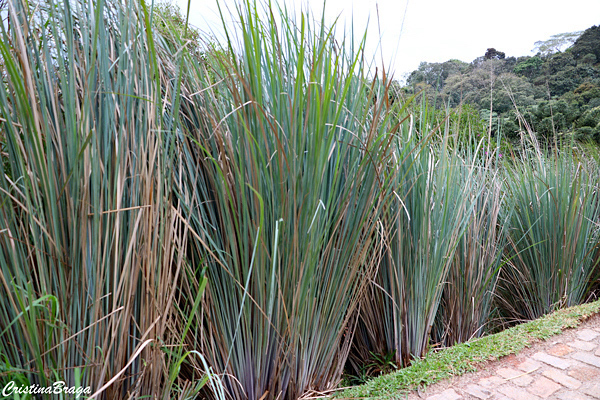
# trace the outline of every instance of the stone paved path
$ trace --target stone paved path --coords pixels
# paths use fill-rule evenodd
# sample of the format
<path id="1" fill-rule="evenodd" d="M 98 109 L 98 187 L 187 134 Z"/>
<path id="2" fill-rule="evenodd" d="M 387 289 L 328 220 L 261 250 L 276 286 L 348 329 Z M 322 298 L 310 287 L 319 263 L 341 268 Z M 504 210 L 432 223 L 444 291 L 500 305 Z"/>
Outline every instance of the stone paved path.
<path id="1" fill-rule="evenodd" d="M 549 399 L 572 400 L 593 400 L 600 399 L 600 315 L 596 315 L 575 329 L 568 330 L 543 342 L 538 343 L 516 355 L 512 355 L 491 363 L 476 373 L 468 374 L 430 386 L 423 392 L 410 394 L 407 399 L 446 400 L 530 400 Z"/>

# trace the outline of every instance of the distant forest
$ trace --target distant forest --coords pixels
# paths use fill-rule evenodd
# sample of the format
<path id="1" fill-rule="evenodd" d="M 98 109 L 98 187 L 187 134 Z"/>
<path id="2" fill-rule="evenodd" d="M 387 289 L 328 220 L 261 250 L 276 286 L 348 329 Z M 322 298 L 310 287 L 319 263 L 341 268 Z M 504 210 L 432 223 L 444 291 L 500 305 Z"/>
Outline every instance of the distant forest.
<path id="1" fill-rule="evenodd" d="M 536 42 L 536 56 L 506 57 L 504 52 L 491 48 L 482 56 L 469 63 L 454 59 L 441 63 L 421 63 L 418 69 L 409 74 L 405 86 L 400 89 L 402 95 L 416 95 L 427 100 L 428 105 L 453 114 L 459 113 L 479 117 L 477 123 L 490 127 L 494 135 L 501 133 L 503 138 L 514 140 L 520 137 L 520 132 L 533 131 L 539 140 L 549 143 L 551 139 L 571 137 L 581 141 L 594 141 L 600 145 L 600 26 L 594 26 L 584 31 L 554 35 L 550 40 Z"/>

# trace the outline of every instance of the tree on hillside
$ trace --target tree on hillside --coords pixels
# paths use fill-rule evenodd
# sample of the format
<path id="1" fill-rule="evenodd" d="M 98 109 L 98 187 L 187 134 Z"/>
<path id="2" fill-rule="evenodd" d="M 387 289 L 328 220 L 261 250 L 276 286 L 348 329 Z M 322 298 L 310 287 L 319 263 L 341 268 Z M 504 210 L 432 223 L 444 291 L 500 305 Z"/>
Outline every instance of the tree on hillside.
<path id="1" fill-rule="evenodd" d="M 572 51 L 554 54 L 542 65 L 542 73 L 533 80 L 534 84 L 541 86 L 548 87 L 551 96 L 561 96 L 570 91 L 575 89 L 584 82 L 600 79 L 600 70 L 589 63 L 577 61 Z"/>
<path id="2" fill-rule="evenodd" d="M 575 59 L 581 59 L 590 54 L 595 56 L 595 59 L 591 60 L 593 64 L 594 63 L 600 61 L 600 26 L 594 26 L 584 31 L 582 35 L 577 39 L 571 48 L 571 51 Z"/>
<path id="3" fill-rule="evenodd" d="M 578 139 L 583 140 L 595 140 L 596 142 L 600 142 L 600 106 L 594 108 L 586 110 L 575 122 L 575 134 Z"/>
<path id="4" fill-rule="evenodd" d="M 477 109 L 481 108 L 481 100 L 485 97 L 485 93 L 489 92 L 490 84 L 490 74 L 483 69 L 479 68 L 467 74 L 461 75 L 453 75 L 446 80 L 446 84 L 443 91 L 448 100 L 451 107 L 455 107 L 461 104 L 471 104 L 475 105 Z"/>
<path id="5" fill-rule="evenodd" d="M 544 96 L 544 92 L 539 88 L 534 87 L 525 77 L 519 76 L 512 72 L 513 66 L 516 62 L 514 58 L 508 64 L 505 60 L 493 58 L 481 61 L 477 65 L 466 73 L 453 75 L 446 79 L 442 93 L 443 97 L 449 106 L 454 107 L 462 103 L 469 103 L 475 105 L 477 109 L 489 109 L 491 100 L 494 111 L 501 113 L 507 111 L 513 107 L 511 95 L 520 107 L 535 103 L 535 98 Z M 493 87 L 492 100 L 490 96 L 490 91 Z"/>
<path id="6" fill-rule="evenodd" d="M 585 82 L 578 87 L 566 96 L 565 96 L 571 103 L 575 104 L 579 107 L 585 106 L 587 105 L 592 108 L 600 106 L 600 86 L 596 84 L 589 82 Z"/>
<path id="7" fill-rule="evenodd" d="M 504 52 L 500 52 L 493 48 L 488 48 L 483 56 L 478 57 L 471 62 L 469 71 L 479 68 L 485 68 L 489 71 L 489 67 L 493 67 L 494 73 L 497 74 L 512 72 L 518 60 L 514 57 L 506 57 Z"/>
<path id="8" fill-rule="evenodd" d="M 492 121 L 494 133 L 496 128 L 502 131 L 504 137 L 517 138 L 520 131 L 518 113 L 523 114 L 540 139 L 549 140 L 568 133 L 581 140 L 592 138 L 600 143 L 600 26 L 594 26 L 582 32 L 573 32 L 554 35 L 548 40 L 536 42 L 537 56 L 509 57 L 494 48 L 488 48 L 485 53 L 468 64 L 452 60 L 445 63 L 422 63 L 419 70 L 413 72 L 408 80 L 412 93 L 420 93 L 435 105 L 453 108 L 469 104 L 480 114 L 487 126 Z M 567 50 L 563 47 L 574 42 Z"/>
<path id="9" fill-rule="evenodd" d="M 485 60 L 495 59 L 499 60 L 505 58 L 505 53 L 503 52 L 498 51 L 494 48 L 488 48 L 484 56 Z"/>
<path id="10" fill-rule="evenodd" d="M 523 61 L 519 62 L 514 68 L 514 73 L 518 75 L 522 75 L 530 79 L 538 75 L 544 62 L 540 57 L 536 56 L 532 57 L 529 57 Z"/>
<path id="11" fill-rule="evenodd" d="M 540 56 L 545 57 L 558 52 L 562 51 L 573 44 L 581 35 L 584 31 L 578 31 L 576 32 L 569 32 L 552 35 L 549 39 L 541 41 L 536 41 L 534 49 L 532 51 Z"/>
<path id="12" fill-rule="evenodd" d="M 421 83 L 428 85 L 439 90 L 443 88 L 445 80 L 450 76 L 463 73 L 469 68 L 469 64 L 459 60 L 454 59 L 441 63 L 433 63 L 421 62 L 418 69 L 412 72 L 407 79 L 407 84 L 411 86 Z"/>
<path id="13" fill-rule="evenodd" d="M 565 52 L 561 53 L 557 53 L 546 59 L 542 67 L 543 69 L 543 74 L 548 76 L 553 75 L 572 67 L 574 68 L 577 64 L 572 52 Z"/>

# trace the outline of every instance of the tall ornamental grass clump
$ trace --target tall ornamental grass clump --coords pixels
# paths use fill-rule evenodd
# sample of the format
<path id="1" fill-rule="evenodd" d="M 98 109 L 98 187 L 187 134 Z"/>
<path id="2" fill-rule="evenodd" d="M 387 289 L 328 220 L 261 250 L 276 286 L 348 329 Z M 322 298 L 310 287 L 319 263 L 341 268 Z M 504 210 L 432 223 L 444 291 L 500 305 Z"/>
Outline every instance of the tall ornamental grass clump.
<path id="1" fill-rule="evenodd" d="M 469 213 L 466 229 L 460 237 L 455 254 L 450 266 L 434 333 L 434 341 L 446 346 L 451 346 L 485 334 L 491 324 L 490 320 L 494 312 L 494 304 L 499 274 L 503 260 L 503 251 L 506 244 L 506 225 L 503 219 L 502 207 L 504 207 L 501 174 L 489 166 L 486 160 L 482 160 L 471 177 L 471 190 L 466 194 L 474 204 Z"/>
<path id="2" fill-rule="evenodd" d="M 597 164 L 588 162 L 585 156 L 576 154 L 569 147 L 564 147 L 560 152 L 549 157 L 543 156 L 539 150 L 530 158 L 518 161 L 507 171 L 507 200 L 512 210 L 508 223 L 508 245 L 506 251 L 507 266 L 502 269 L 501 280 L 500 304 L 506 317 L 514 321 L 535 319 L 556 309 L 581 304 L 589 292 L 589 280 L 597 265 L 598 260 L 597 253 L 599 245 L 598 222 L 600 215 L 600 197 L 595 179 Z"/>
<path id="3" fill-rule="evenodd" d="M 186 228 L 176 214 L 181 213 L 169 201 L 171 191 L 168 166 L 172 165 L 170 106 L 177 103 L 177 94 L 170 78 L 175 76 L 175 54 L 160 46 L 160 37 L 151 34 L 152 13 L 142 1 L 31 1 L 7 0 L 8 19 L 1 24 L 0 57 L 2 86 L 0 90 L 0 138 L 3 150 L 0 183 L 0 387 L 14 381 L 16 385 L 46 387 L 63 380 L 66 387 L 87 388 L 99 398 L 169 398 L 192 393 L 202 385 L 178 378 L 178 364 L 185 354 L 180 350 L 186 317 L 176 309 L 177 283 L 185 268 Z M 66 398 L 64 393 L 46 398 Z"/>
<path id="4" fill-rule="evenodd" d="M 391 129 L 384 107 L 387 89 L 384 82 L 367 77 L 361 46 L 354 52 L 351 45 L 334 41 L 334 30 L 312 22 L 304 14 L 298 19 L 268 7 L 263 18 L 255 2 L 246 2 L 238 11 L 241 22 L 239 36 L 228 30 L 231 51 L 215 51 L 212 66 L 204 70 L 190 64 L 189 73 L 214 82 L 204 92 L 189 96 L 190 102 L 181 106 L 186 120 L 177 173 L 178 198 L 185 208 L 184 213 L 196 234 L 189 251 L 207 266 L 208 286 L 194 326 L 194 341 L 189 345 L 205 354 L 212 369 L 222 376 L 228 396 L 237 399 L 296 399 L 306 393 L 335 388 L 341 377 L 351 341 L 350 328 L 356 306 L 378 263 L 376 227 L 387 179 L 385 169 Z"/>
<path id="5" fill-rule="evenodd" d="M 361 362 L 374 357 L 390 361 L 399 366 L 407 366 L 413 358 L 423 356 L 427 350 L 431 333 L 455 252 L 472 211 L 472 204 L 477 198 L 472 180 L 472 167 L 447 149 L 447 130 L 442 143 L 439 147 L 426 142 L 433 134 L 423 136 L 423 142 L 417 142 L 414 134 L 405 132 L 394 149 L 398 162 L 394 167 L 393 196 L 382 218 L 382 224 L 379 232 L 385 251 L 376 276 L 361 306 L 360 320 L 355 337 L 355 349 L 351 362 L 353 369 L 359 373 Z M 405 130 L 412 130 L 413 126 L 405 126 Z"/>

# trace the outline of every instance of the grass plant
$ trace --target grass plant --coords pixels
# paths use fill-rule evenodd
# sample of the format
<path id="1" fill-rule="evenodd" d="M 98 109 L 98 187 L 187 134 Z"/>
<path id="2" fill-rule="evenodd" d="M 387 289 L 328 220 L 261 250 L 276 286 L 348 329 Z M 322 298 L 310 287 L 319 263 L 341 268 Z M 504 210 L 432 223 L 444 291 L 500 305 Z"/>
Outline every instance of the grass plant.
<path id="1" fill-rule="evenodd" d="M 180 380 L 177 367 L 186 354 L 180 350 L 186 318 L 177 307 L 178 283 L 187 265 L 182 256 L 187 246 L 187 230 L 170 199 L 173 126 L 167 110 L 178 101 L 175 87 L 169 84 L 176 69 L 175 58 L 151 30 L 152 13 L 145 2 L 70 1 L 5 1 L 9 19 L 0 26 L 0 58 L 4 67 L 0 92 L 0 124 L 3 153 L 0 185 L 0 386 L 12 381 L 25 385 L 52 386 L 53 382 L 64 381 L 67 387 L 89 387 L 95 398 L 171 398 L 193 394 L 204 383 L 199 377 L 195 382 Z"/>
<path id="2" fill-rule="evenodd" d="M 354 50 L 351 43 L 338 44 L 334 39 L 334 30 L 303 15 L 297 18 L 269 7 L 263 10 L 254 2 L 246 2 L 237 10 L 241 25 L 239 36 L 228 30 L 231 48 L 218 53 L 238 56 L 220 59 L 210 70 L 190 69 L 199 79 L 213 78 L 217 81 L 181 109 L 189 122 L 182 145 L 178 194 L 191 225 L 197 233 L 191 250 L 207 265 L 208 284 L 205 298 L 197 315 L 194 346 L 205 353 L 213 369 L 222 376 L 229 396 L 236 398 L 267 399 L 295 399 L 307 393 L 333 389 L 339 382 L 349 349 L 353 314 L 367 284 L 371 280 L 378 262 L 377 222 L 388 178 L 383 166 L 389 156 L 391 126 L 385 112 L 386 82 L 369 76 L 363 63 L 362 40 Z"/>
<path id="3" fill-rule="evenodd" d="M 351 359 L 351 368 L 358 372 L 361 360 L 369 360 L 369 354 L 395 354 L 395 363 L 400 366 L 407 366 L 413 358 L 422 356 L 427 350 L 431 333 L 456 249 L 467 223 L 474 201 L 479 195 L 472 184 L 473 165 L 468 165 L 447 147 L 448 131 L 444 132 L 441 147 L 427 143 L 434 135 L 421 134 L 422 141 L 417 141 L 417 134 L 412 134 L 413 124 L 406 124 L 404 136 L 397 142 L 395 153 L 398 160 L 393 180 L 394 194 L 382 219 L 381 237 L 385 247 L 385 253 L 379 265 L 378 273 L 361 306 L 360 320 L 355 337 L 355 350 Z"/>
<path id="4" fill-rule="evenodd" d="M 449 346 L 466 341 L 474 337 L 482 336 L 491 325 L 498 278 L 503 260 L 503 251 L 506 244 L 506 224 L 501 213 L 503 206 L 503 183 L 497 170 L 486 165 L 485 157 L 472 176 L 471 187 L 468 195 L 473 203 L 464 233 L 460 236 L 455 255 L 448 272 L 447 283 L 444 290 L 437 322 L 433 337 L 434 341 L 444 346 Z"/>
<path id="5" fill-rule="evenodd" d="M 506 252 L 507 266 L 502 270 L 500 288 L 500 303 L 508 319 L 518 321 L 535 319 L 556 309 L 576 305 L 586 300 L 591 277 L 597 265 L 597 254 L 599 242 L 597 222 L 600 215 L 600 199 L 594 180 L 596 164 L 588 162 L 585 155 L 574 153 L 569 147 L 550 157 L 543 156 L 539 150 L 534 155 L 515 163 L 513 167 L 508 168 L 507 196 L 512 212 L 509 221 L 508 244 Z"/>

